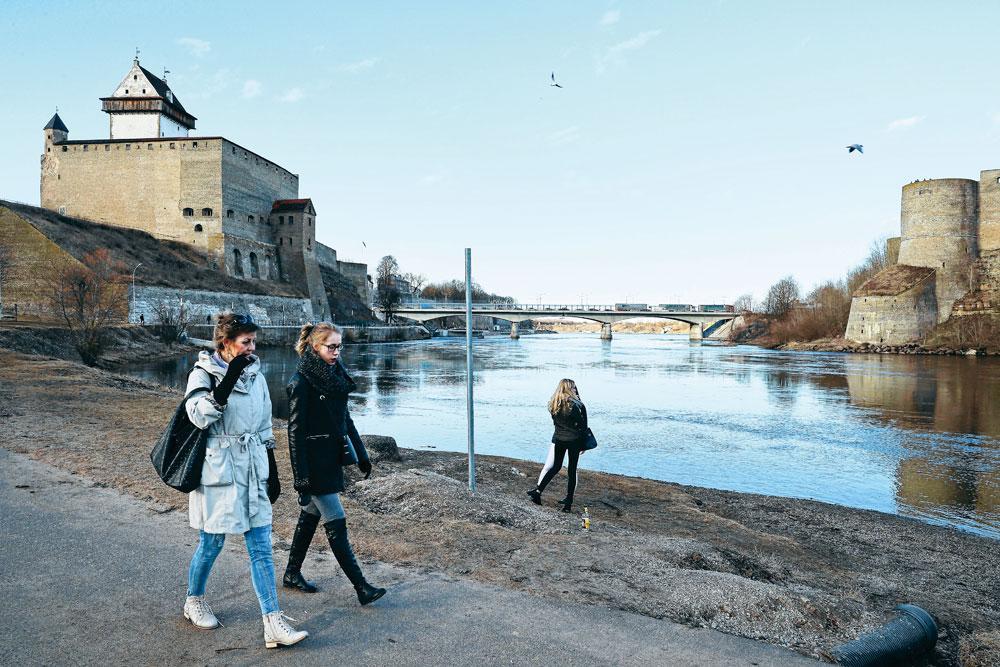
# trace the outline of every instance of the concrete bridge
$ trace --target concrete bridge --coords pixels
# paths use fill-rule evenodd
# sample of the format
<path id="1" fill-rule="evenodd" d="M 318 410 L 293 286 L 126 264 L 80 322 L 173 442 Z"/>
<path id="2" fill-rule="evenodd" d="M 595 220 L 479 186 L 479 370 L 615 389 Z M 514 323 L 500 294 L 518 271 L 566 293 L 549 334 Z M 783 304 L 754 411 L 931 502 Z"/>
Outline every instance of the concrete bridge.
<path id="1" fill-rule="evenodd" d="M 580 305 L 544 305 L 475 303 L 471 305 L 473 315 L 487 316 L 512 322 L 511 338 L 519 338 L 518 325 L 522 321 L 543 318 L 575 318 L 596 321 L 602 324 L 601 340 L 612 340 L 612 323 L 639 318 L 658 318 L 683 322 L 690 325 L 690 339 L 699 340 L 706 337 L 721 338 L 728 334 L 733 321 L 739 314 L 731 312 L 692 310 L 616 310 L 615 306 L 605 305 L 584 306 Z M 459 316 L 464 318 L 466 311 L 464 303 L 422 303 L 403 305 L 393 312 L 397 315 L 423 323 L 439 318 L 450 316 Z"/>

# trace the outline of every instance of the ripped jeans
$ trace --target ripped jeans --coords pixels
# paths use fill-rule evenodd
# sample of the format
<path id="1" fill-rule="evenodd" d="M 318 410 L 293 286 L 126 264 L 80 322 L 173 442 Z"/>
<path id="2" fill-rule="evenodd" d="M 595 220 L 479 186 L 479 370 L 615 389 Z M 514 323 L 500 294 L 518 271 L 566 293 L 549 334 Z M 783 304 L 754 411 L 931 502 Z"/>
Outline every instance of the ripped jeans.
<path id="1" fill-rule="evenodd" d="M 271 525 L 256 527 L 243 534 L 249 556 L 251 579 L 263 615 L 279 611 L 271 541 Z M 226 534 L 207 533 L 201 530 L 199 543 L 191 561 L 188 578 L 187 596 L 204 596 L 208 578 L 214 563 L 225 543 Z"/>

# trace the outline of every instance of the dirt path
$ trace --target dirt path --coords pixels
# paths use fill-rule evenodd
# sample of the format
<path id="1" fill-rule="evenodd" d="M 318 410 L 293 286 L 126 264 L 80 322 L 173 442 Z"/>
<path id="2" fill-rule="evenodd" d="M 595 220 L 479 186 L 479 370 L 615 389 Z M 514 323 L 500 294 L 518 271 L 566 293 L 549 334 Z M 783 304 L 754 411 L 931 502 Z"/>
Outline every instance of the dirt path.
<path id="1" fill-rule="evenodd" d="M 831 648 L 887 620 L 896 604 L 910 601 L 933 612 L 943 627 L 934 664 L 955 665 L 997 664 L 996 631 L 1000 626 L 1000 590 L 995 541 L 894 516 L 805 501 L 717 491 L 587 471 L 581 472 L 577 506 L 591 508 L 593 530 L 582 532 L 575 517 L 557 512 L 553 502 L 562 488 L 559 478 L 541 508 L 531 505 L 524 494 L 537 471 L 537 464 L 499 457 L 480 457 L 479 494 L 470 499 L 464 487 L 466 459 L 458 454 L 403 450 L 402 461 L 378 461 L 372 479 L 353 484 L 344 500 L 359 552 L 386 562 L 454 575 L 555 599 L 594 604 L 787 646 L 809 656 L 824 657 Z M 147 453 L 180 395 L 161 387 L 71 363 L 0 352 L 0 446 L 86 476 L 158 505 L 165 512 L 186 509 L 186 498 L 159 483 L 152 472 Z M 290 488 L 283 424 L 279 424 L 278 464 L 287 490 L 274 506 L 277 533 L 288 540 L 297 511 Z"/>

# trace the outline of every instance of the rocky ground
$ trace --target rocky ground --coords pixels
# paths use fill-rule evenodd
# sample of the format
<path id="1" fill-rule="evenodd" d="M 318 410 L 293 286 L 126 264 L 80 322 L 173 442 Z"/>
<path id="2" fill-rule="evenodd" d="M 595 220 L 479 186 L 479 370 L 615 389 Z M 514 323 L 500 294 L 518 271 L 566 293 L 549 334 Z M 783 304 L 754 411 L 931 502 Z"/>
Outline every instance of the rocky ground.
<path id="1" fill-rule="evenodd" d="M 134 361 L 146 361 L 177 356 L 195 350 L 197 346 L 179 343 L 165 344 L 158 339 L 151 327 L 131 326 L 113 327 L 108 330 L 109 344 L 98 363 L 98 367 L 111 368 Z M 6 323 L 0 329 L 0 348 L 31 354 L 52 357 L 76 362 L 80 362 L 80 357 L 74 348 L 72 339 L 67 329 L 48 325 Z"/>
<path id="2" fill-rule="evenodd" d="M 775 349 L 798 351 L 847 352 L 858 353 L 926 355 L 949 355 L 982 356 L 989 354 L 996 354 L 996 352 L 980 348 L 964 348 L 930 347 L 915 343 L 896 345 L 865 343 L 858 343 L 841 338 L 832 338 L 805 342 L 792 342 L 781 345 Z"/>
<path id="3" fill-rule="evenodd" d="M 564 482 L 558 477 L 542 508 L 531 504 L 523 492 L 531 486 L 540 464 L 499 457 L 479 457 L 478 493 L 471 498 L 465 487 L 466 461 L 461 454 L 396 449 L 392 441 L 367 436 L 377 460 L 371 480 L 356 479 L 344 499 L 357 549 L 364 556 L 526 591 L 554 599 L 571 600 L 665 618 L 793 648 L 806 655 L 828 657 L 830 649 L 889 619 L 896 604 L 909 601 L 932 611 L 942 628 L 933 665 L 1000 665 L 1000 586 L 995 541 L 898 517 L 807 501 L 703 489 L 582 470 L 576 509 L 590 508 L 592 530 L 581 530 L 578 516 L 560 513 L 555 503 Z M 80 474 L 150 502 L 160 512 L 185 511 L 186 498 L 158 482 L 147 455 L 180 395 L 159 386 L 65 361 L 0 352 L 0 446 Z M 286 548 L 297 513 L 288 473 L 283 425 L 278 423 L 278 462 L 286 489 L 274 507 L 278 548 Z"/>

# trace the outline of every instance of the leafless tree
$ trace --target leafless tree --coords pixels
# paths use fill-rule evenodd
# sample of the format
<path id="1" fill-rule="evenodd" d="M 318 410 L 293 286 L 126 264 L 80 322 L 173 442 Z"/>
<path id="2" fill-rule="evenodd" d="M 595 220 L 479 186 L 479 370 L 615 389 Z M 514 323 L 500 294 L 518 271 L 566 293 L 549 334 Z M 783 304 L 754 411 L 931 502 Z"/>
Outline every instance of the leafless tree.
<path id="1" fill-rule="evenodd" d="M 415 294 L 419 294 L 428 280 L 425 275 L 412 272 L 408 272 L 401 275 L 402 279 L 409 283 L 414 293 Z"/>
<path id="2" fill-rule="evenodd" d="M 155 317 L 156 330 L 158 338 L 163 342 L 168 344 L 178 341 L 183 333 L 187 331 L 188 327 L 199 313 L 193 311 L 190 303 L 185 301 L 183 290 L 179 295 L 176 303 L 171 299 L 162 299 L 151 304 L 151 308 Z"/>
<path id="3" fill-rule="evenodd" d="M 386 286 L 391 286 L 395 283 L 395 278 L 399 271 L 399 264 L 393 255 L 386 255 L 381 258 L 376 268 L 376 283 L 377 287 Z"/>
<path id="4" fill-rule="evenodd" d="M 764 309 L 767 314 L 776 317 L 782 317 L 790 311 L 799 298 L 799 289 L 797 284 L 792 276 L 788 276 L 775 283 L 769 290 L 764 305 Z"/>
<path id="5" fill-rule="evenodd" d="M 754 309 L 753 296 L 752 294 L 744 294 L 736 298 L 734 305 L 735 312 L 743 314 L 752 313 Z"/>
<path id="6" fill-rule="evenodd" d="M 49 297 L 50 307 L 54 315 L 66 324 L 78 353 L 86 365 L 95 365 L 108 343 L 106 327 L 121 322 L 128 314 L 128 291 L 124 265 L 119 262 L 113 261 L 108 250 L 102 248 L 87 254 L 79 264 L 67 264 L 55 270 L 50 281 Z"/>

